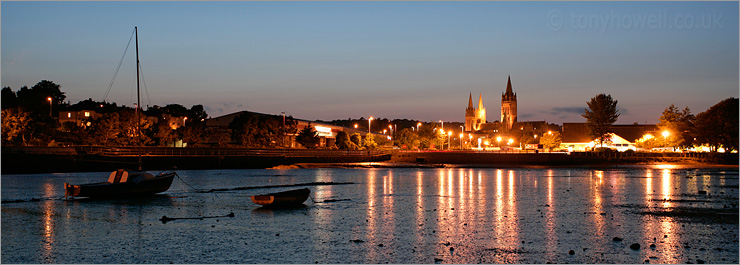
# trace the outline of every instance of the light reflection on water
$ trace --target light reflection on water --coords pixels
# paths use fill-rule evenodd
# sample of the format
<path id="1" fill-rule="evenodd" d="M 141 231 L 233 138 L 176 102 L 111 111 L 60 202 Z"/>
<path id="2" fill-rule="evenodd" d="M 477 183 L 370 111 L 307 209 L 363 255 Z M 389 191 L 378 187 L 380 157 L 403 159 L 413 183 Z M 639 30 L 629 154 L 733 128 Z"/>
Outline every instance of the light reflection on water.
<path id="1" fill-rule="evenodd" d="M 310 187 L 315 200 L 342 199 L 346 201 L 318 203 L 294 210 L 264 210 L 249 203 L 248 195 L 270 190 L 242 192 L 196 193 L 175 182 L 166 196 L 144 201 L 93 200 L 67 201 L 54 199 L 3 204 L 2 255 L 7 263 L 168 263 L 435 263 L 641 263 L 647 259 L 652 263 L 687 263 L 697 259 L 717 263 L 737 263 L 737 223 L 714 223 L 672 215 L 644 214 L 653 211 L 663 212 L 689 208 L 720 208 L 733 202 L 737 213 L 737 173 L 663 167 L 626 169 L 335 169 L 267 171 L 261 170 L 219 171 L 214 172 L 184 171 L 179 174 L 193 185 L 227 188 L 239 186 L 286 184 L 316 181 L 353 182 L 357 184 Z M 39 190 L 37 197 L 49 198 L 60 195 L 61 182 L 75 182 L 67 179 L 43 179 L 37 187 L 29 186 L 28 193 Z M 222 215 L 230 211 L 236 214 L 236 218 L 202 221 L 178 221 L 166 224 L 156 221 L 161 216 L 197 216 Z M 3 201 L 14 200 L 4 192 L 19 180 L 3 175 Z M 292 251 L 287 254 L 270 249 L 275 244 Z M 161 238 L 167 238 L 172 247 L 158 248 Z M 727 196 L 704 196 L 696 193 L 702 190 Z M 627 247 L 632 243 L 640 243 L 643 247 L 637 252 Z M 40 246 L 37 250 L 26 248 L 28 242 Z M 624 242 L 612 241 L 612 237 L 622 237 Z"/>

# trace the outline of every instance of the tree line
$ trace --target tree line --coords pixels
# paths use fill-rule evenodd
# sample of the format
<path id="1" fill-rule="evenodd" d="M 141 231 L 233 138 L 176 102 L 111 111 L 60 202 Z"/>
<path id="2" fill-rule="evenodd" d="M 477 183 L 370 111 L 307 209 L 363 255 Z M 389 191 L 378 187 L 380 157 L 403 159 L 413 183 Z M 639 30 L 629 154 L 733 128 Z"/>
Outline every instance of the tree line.
<path id="1" fill-rule="evenodd" d="M 648 135 L 636 140 L 637 147 L 650 149 L 657 147 L 666 147 L 684 150 L 694 147 L 707 146 L 713 152 L 723 147 L 727 152 L 738 151 L 738 122 L 739 118 L 738 111 L 738 98 L 730 97 L 719 102 L 703 112 L 693 116 L 688 106 L 681 110 L 672 104 L 663 111 L 657 125 L 660 135 Z M 617 106 L 618 101 L 605 94 L 600 94 L 588 101 L 583 116 L 586 120 L 591 137 L 598 140 L 600 145 L 608 140 L 608 134 L 612 132 L 611 126 L 619 117 Z"/>

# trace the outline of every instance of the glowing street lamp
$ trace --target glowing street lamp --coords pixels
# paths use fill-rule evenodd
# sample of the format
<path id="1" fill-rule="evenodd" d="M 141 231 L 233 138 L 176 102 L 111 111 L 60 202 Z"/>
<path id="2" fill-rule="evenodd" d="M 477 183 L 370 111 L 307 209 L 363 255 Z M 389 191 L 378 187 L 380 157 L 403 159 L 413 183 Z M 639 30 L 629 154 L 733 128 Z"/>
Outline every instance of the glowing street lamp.
<path id="1" fill-rule="evenodd" d="M 441 123 L 441 129 L 444 129 L 444 122 L 441 120 L 438 121 Z"/>
<path id="2" fill-rule="evenodd" d="M 450 141 L 451 143 L 450 139 L 452 134 L 452 131 L 448 131 L 448 150 L 450 150 Z"/>
<path id="3" fill-rule="evenodd" d="M 371 122 L 373 119 L 372 115 L 370 118 L 369 116 L 368 123 L 368 133 L 372 132 L 371 131 Z"/>
<path id="4" fill-rule="evenodd" d="M 52 99 L 53 98 L 49 97 L 46 99 L 49 101 L 50 107 L 50 118 L 52 115 Z"/>
<path id="5" fill-rule="evenodd" d="M 515 141 L 511 138 L 509 138 L 508 143 L 508 145 L 510 145 Z"/>
<path id="6" fill-rule="evenodd" d="M 417 133 L 419 130 L 419 126 L 423 125 L 422 124 L 420 121 L 419 123 L 417 123 L 416 129 Z"/>
<path id="7" fill-rule="evenodd" d="M 354 124 L 354 129 L 357 129 L 358 128 L 358 124 Z"/>
<path id="8" fill-rule="evenodd" d="M 500 146 L 500 142 L 502 141 L 502 137 L 501 136 L 497 136 L 496 140 L 497 142 L 497 146 L 501 147 Z"/>

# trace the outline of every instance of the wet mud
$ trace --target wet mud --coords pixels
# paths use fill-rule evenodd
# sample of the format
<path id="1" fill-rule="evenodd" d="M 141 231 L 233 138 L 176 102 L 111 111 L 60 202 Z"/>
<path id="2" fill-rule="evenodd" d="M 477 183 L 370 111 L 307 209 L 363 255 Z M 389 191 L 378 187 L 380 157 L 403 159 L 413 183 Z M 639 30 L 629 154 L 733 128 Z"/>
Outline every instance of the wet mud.
<path id="1" fill-rule="evenodd" d="M 98 181 L 99 173 L 75 173 L 48 175 L 2 175 L 2 263 L 381 263 L 662 263 L 738 263 L 738 168 L 685 168 L 648 166 L 627 168 L 511 168 L 295 169 L 273 170 L 211 170 L 178 172 L 194 189 L 176 180 L 169 191 L 159 196 L 135 199 L 62 199 L 64 182 L 81 183 Z M 314 182 L 351 182 L 355 185 L 311 185 L 312 199 L 300 207 L 288 209 L 266 209 L 252 203 L 249 196 L 278 190 L 267 186 L 290 185 Z M 225 190 L 207 194 L 197 190 Z M 264 188 L 234 189 L 247 186 Z M 174 219 L 162 222 L 163 216 Z"/>

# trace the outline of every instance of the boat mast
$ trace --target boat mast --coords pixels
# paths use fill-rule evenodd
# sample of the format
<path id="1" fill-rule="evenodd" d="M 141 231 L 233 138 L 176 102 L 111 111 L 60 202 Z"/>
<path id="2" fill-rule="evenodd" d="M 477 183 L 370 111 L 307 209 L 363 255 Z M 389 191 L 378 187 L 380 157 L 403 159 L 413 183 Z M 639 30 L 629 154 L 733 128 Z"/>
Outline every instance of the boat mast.
<path id="1" fill-rule="evenodd" d="M 139 63 L 140 65 L 139 56 L 138 35 L 138 31 L 135 25 L 136 45 L 136 65 L 137 87 L 137 104 L 136 108 L 137 130 L 138 152 L 138 170 L 142 170 L 142 157 L 141 153 L 142 149 L 141 140 L 141 123 L 139 111 L 139 108 L 141 108 L 140 97 L 140 90 Z"/>

